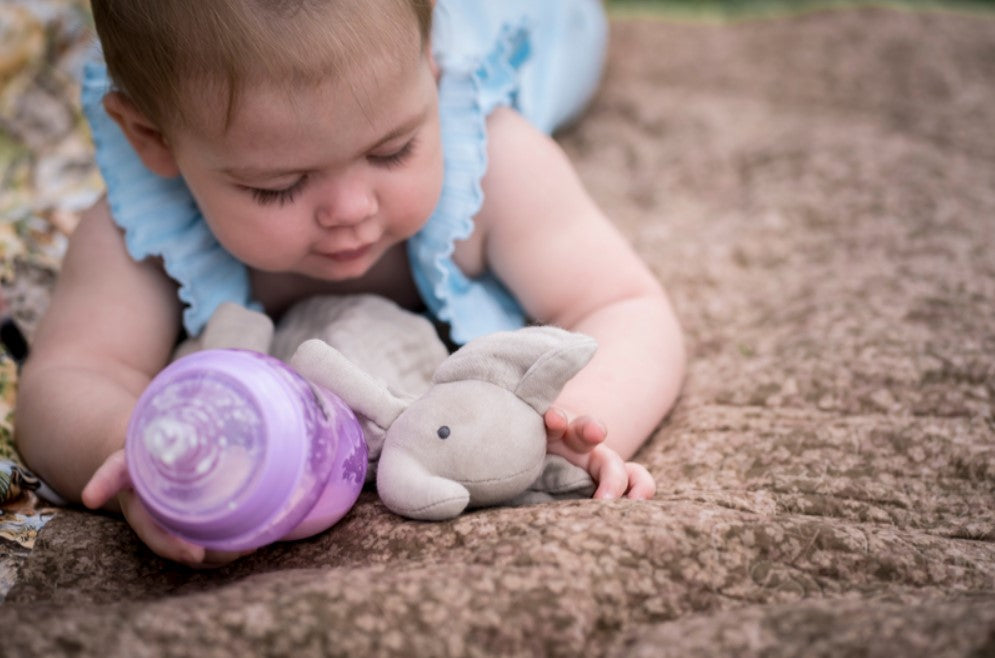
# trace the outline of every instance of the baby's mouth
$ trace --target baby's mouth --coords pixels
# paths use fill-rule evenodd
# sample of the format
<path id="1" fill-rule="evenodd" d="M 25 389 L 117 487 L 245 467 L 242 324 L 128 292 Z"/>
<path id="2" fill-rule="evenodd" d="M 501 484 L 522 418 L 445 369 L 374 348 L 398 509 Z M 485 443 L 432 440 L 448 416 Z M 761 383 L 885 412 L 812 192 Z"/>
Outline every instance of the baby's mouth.
<path id="1" fill-rule="evenodd" d="M 365 256 L 370 250 L 372 246 L 368 244 L 360 247 L 349 249 L 343 249 L 331 251 L 322 251 L 316 252 L 324 257 L 339 262 L 349 262 L 357 260 Z"/>

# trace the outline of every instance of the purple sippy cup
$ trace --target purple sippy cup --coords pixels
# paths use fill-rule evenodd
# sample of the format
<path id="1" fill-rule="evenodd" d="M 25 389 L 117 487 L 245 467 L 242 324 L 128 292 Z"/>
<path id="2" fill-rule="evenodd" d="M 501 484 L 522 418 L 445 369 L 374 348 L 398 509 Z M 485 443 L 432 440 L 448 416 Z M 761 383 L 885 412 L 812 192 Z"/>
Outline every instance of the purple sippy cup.
<path id="1" fill-rule="evenodd" d="M 136 492 L 152 516 L 171 533 L 208 549 L 243 552 L 282 539 L 299 539 L 327 529 L 345 515 L 357 500 L 366 476 L 367 449 L 362 430 L 353 412 L 333 393 L 306 380 L 281 361 L 257 352 L 229 349 L 213 349 L 190 354 L 169 365 L 151 383 L 139 399 L 128 426 L 125 452 L 128 470 Z"/>

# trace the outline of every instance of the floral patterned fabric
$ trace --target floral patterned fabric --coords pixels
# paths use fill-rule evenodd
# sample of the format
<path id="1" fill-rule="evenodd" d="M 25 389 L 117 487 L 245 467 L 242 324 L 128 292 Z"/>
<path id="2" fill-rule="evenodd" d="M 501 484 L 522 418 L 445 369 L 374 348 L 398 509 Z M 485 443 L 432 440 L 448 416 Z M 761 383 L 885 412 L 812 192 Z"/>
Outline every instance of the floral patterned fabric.
<path id="1" fill-rule="evenodd" d="M 91 35 L 88 3 L 82 0 L 9 0 L 0 5 L 0 211 L 0 281 L 5 313 L 12 312 L 13 322 L 29 335 L 47 299 L 48 292 L 66 247 L 66 239 L 78 221 L 80 211 L 91 204 L 103 190 L 94 164 L 91 144 L 76 102 L 78 70 Z M 37 482 L 17 455 L 13 442 L 13 410 L 17 386 L 17 366 L 5 347 L 0 352 L 0 601 L 12 584 L 17 567 L 34 545 L 39 531 L 56 512 L 36 495 Z"/>

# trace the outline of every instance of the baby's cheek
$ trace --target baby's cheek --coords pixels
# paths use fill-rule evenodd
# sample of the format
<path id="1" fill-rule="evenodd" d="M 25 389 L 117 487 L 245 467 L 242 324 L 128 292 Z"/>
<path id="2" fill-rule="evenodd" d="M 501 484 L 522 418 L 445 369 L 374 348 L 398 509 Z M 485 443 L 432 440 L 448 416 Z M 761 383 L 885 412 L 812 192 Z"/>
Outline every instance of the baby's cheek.
<path id="1" fill-rule="evenodd" d="M 443 182 L 442 167 L 440 161 L 423 170 L 423 175 L 409 186 L 405 195 L 406 200 L 405 225 L 409 236 L 418 231 L 427 221 L 437 207 L 441 194 Z"/>
<path id="2" fill-rule="evenodd" d="M 280 222 L 278 217 L 266 217 L 260 218 L 256 212 L 248 213 L 243 211 L 238 219 L 227 216 L 219 221 L 208 219 L 208 224 L 220 244 L 237 259 L 251 267 L 269 271 L 279 270 L 287 267 L 291 246 L 295 241 L 295 231 L 291 229 L 292 224 Z"/>

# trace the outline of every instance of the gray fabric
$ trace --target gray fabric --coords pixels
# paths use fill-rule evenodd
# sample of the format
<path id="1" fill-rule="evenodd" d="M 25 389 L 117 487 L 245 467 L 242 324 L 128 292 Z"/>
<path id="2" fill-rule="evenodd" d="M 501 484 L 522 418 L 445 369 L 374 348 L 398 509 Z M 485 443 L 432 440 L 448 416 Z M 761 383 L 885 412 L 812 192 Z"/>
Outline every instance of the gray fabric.
<path id="1" fill-rule="evenodd" d="M 565 384 L 591 359 L 597 347 L 594 339 L 553 327 L 527 327 L 515 331 L 499 332 L 474 339 L 440 363 L 428 388 L 416 395 L 402 391 L 387 361 L 377 378 L 363 370 L 350 356 L 319 339 L 305 339 L 288 361 L 294 369 L 311 381 L 335 392 L 362 418 L 379 497 L 390 510 L 412 519 L 445 520 L 460 514 L 464 509 L 494 505 L 515 499 L 518 505 L 527 501 L 519 495 L 528 490 L 544 491 L 550 498 L 572 494 L 562 486 L 572 479 L 575 491 L 587 490 L 592 481 L 585 471 L 563 463 L 558 469 L 576 472 L 559 478 L 556 490 L 547 488 L 544 472 L 547 439 L 543 415 Z M 357 299 L 350 317 L 330 317 L 322 306 L 339 307 L 339 298 L 325 298 L 308 303 L 309 313 L 298 314 L 293 334 L 298 340 L 319 333 L 335 338 L 339 334 L 376 335 L 388 346 L 409 334 L 408 326 L 421 319 L 375 297 Z M 409 344 L 408 350 L 434 352 L 433 345 Z M 425 340 L 441 349 L 441 341 L 430 335 Z M 427 382 L 415 382 L 414 392 L 421 391 Z M 379 309 L 379 313 L 362 313 L 365 308 Z M 224 314 L 211 319 L 225 324 Z M 307 328 L 317 321 L 320 332 Z"/>
<path id="2" fill-rule="evenodd" d="M 510 503 L 521 505 L 577 496 L 592 489 L 593 483 L 586 472 L 565 462 L 545 460 L 546 436 L 543 415 L 565 384 L 592 358 L 597 346 L 592 338 L 553 327 L 531 327 L 479 337 L 449 356 L 429 321 L 382 298 L 367 295 L 354 297 L 320 296 L 290 308 L 275 330 L 268 317 L 234 304 L 222 304 L 210 318 L 202 334 L 182 350 L 241 347 L 281 356 L 301 375 L 341 397 L 362 422 L 369 455 L 367 481 L 375 481 L 379 497 L 389 509 L 410 519 L 447 520 L 470 508 Z"/>
<path id="3" fill-rule="evenodd" d="M 444 523 L 412 523 L 389 513 L 369 492 L 337 527 L 314 539 L 266 548 L 223 570 L 194 572 L 159 562 L 114 518 L 64 511 L 45 528 L 0 613 L 3 649 L 8 655 L 291 655 L 979 656 L 995 654 L 995 243 L 992 239 L 995 195 L 995 20 L 983 16 L 864 10 L 814 13 L 790 19 L 718 25 L 615 22 L 606 86 L 591 111 L 563 141 L 595 198 L 619 224 L 670 290 L 692 348 L 688 382 L 677 408 L 639 455 L 660 482 L 655 501 L 575 501 L 473 512 Z"/>
<path id="4" fill-rule="evenodd" d="M 266 353 L 270 352 L 271 345 L 274 335 L 274 326 L 272 320 L 265 314 L 245 308 L 231 302 L 224 302 L 215 312 L 199 336 L 184 341 L 175 351 L 174 360 L 199 350 L 228 348 L 252 350 Z"/>
<path id="5" fill-rule="evenodd" d="M 415 396 L 426 390 L 433 372 L 448 355 L 446 348 L 438 339 L 433 325 L 424 317 L 400 311 L 395 304 L 374 296 L 358 295 L 339 298 L 315 298 L 295 305 L 281 319 L 271 350 L 274 355 L 287 362 L 305 339 L 318 338 L 340 351 L 367 373 L 396 390 Z"/>
<path id="6" fill-rule="evenodd" d="M 539 413 L 545 413 L 567 380 L 589 361 L 597 347 L 596 342 L 589 337 L 576 334 L 571 336 L 556 327 L 533 327 L 517 333 L 503 332 L 470 342 L 440 365 L 433 376 L 433 383 L 443 383 L 475 380 L 489 382 L 512 392 Z"/>

